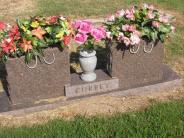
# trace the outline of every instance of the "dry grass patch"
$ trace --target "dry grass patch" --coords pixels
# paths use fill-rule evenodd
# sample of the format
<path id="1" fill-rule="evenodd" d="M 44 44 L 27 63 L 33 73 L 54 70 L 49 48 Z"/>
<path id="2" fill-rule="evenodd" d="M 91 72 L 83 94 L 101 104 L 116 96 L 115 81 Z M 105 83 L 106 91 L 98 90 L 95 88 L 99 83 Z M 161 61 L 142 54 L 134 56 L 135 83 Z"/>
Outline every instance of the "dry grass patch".
<path id="1" fill-rule="evenodd" d="M 141 96 L 115 97 L 117 96 L 96 96 L 79 100 L 75 101 L 68 105 L 64 106 L 62 106 L 54 110 L 44 111 L 40 112 L 17 117 L 13 116 L 0 116 L 0 125 L 7 126 L 20 126 L 24 125 L 29 126 L 36 124 L 39 124 L 46 123 L 51 120 L 59 118 L 62 118 L 67 120 L 69 119 L 73 119 L 75 116 L 80 115 L 88 117 L 99 115 L 108 116 L 118 112 L 128 112 L 133 111 L 142 110 L 153 104 L 160 102 L 164 102 L 169 101 L 175 99 L 179 99 L 184 98 L 184 90 L 182 89 L 177 89 L 179 90 L 175 90 L 168 92 L 164 92 L 152 94 L 149 94 Z"/>
<path id="2" fill-rule="evenodd" d="M 37 12 L 36 0 L 0 0 L 0 20 L 2 20 L 8 22 L 13 22 L 18 18 L 22 17 L 26 17 L 30 15 L 32 15 Z"/>

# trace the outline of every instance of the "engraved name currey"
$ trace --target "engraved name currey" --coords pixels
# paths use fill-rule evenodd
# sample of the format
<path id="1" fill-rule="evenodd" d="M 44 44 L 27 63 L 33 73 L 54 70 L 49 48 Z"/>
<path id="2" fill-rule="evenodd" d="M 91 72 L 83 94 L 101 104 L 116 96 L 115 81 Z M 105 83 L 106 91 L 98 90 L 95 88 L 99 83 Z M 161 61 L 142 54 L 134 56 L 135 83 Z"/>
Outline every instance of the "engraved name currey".
<path id="1" fill-rule="evenodd" d="M 119 80 L 115 78 L 116 79 L 113 79 L 102 81 L 91 83 L 79 85 L 71 86 L 66 86 L 65 89 L 65 93 L 67 97 L 83 96 L 93 94 L 101 93 L 106 92 L 120 88 L 119 87 Z"/>
<path id="2" fill-rule="evenodd" d="M 88 92 L 86 93 L 95 92 L 93 91 L 98 92 L 105 91 L 109 89 L 109 87 L 108 82 L 103 83 L 91 84 L 82 86 L 78 86 L 75 91 L 77 93 L 81 93 Z"/>

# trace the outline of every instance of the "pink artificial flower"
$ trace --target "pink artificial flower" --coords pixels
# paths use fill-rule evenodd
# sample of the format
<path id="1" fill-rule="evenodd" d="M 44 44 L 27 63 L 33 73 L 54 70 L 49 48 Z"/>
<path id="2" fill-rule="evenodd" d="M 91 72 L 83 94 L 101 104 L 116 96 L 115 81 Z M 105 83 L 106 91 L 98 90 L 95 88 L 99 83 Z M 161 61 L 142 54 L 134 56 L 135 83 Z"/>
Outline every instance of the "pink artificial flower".
<path id="1" fill-rule="evenodd" d="M 151 19 L 155 18 L 155 16 L 152 11 L 148 11 L 147 16 L 150 20 Z"/>
<path id="2" fill-rule="evenodd" d="M 11 39 L 18 40 L 22 37 L 20 37 L 20 33 L 19 30 L 18 25 L 13 25 L 8 34 Z"/>
<path id="3" fill-rule="evenodd" d="M 73 21 L 72 25 L 74 29 L 78 29 L 80 27 L 81 23 L 81 22 L 82 21 L 78 20 L 74 22 Z"/>
<path id="4" fill-rule="evenodd" d="M 115 21 L 115 17 L 116 16 L 112 15 L 108 17 L 107 21 L 111 22 Z"/>
<path id="5" fill-rule="evenodd" d="M 1 48 L 3 49 L 3 52 L 7 53 L 8 55 L 8 53 L 16 51 L 16 47 L 12 39 L 8 38 L 9 39 L 4 39 L 1 44 Z"/>
<path id="6" fill-rule="evenodd" d="M 160 22 L 167 23 L 169 22 L 169 19 L 167 15 L 160 15 L 159 20 Z"/>
<path id="7" fill-rule="evenodd" d="M 130 25 L 127 24 L 123 25 L 122 26 L 122 30 L 124 31 L 128 31 L 133 32 L 137 29 L 136 28 L 134 25 Z"/>
<path id="8" fill-rule="evenodd" d="M 128 31 L 129 29 L 129 25 L 127 24 L 123 25 L 122 26 L 122 30 L 124 31 Z"/>
<path id="9" fill-rule="evenodd" d="M 89 37 L 85 34 L 81 33 L 77 33 L 74 39 L 76 43 L 80 44 L 84 44 L 87 40 L 87 37 Z"/>
<path id="10" fill-rule="evenodd" d="M 140 40 L 139 36 L 134 33 L 132 33 L 130 39 L 131 43 L 130 41 L 130 44 L 133 45 L 139 44 L 141 39 Z"/>
<path id="11" fill-rule="evenodd" d="M 118 40 L 121 41 L 125 40 L 124 39 L 124 35 L 121 31 L 118 36 Z"/>
<path id="12" fill-rule="evenodd" d="M 131 19 L 129 20 L 134 20 L 135 19 L 134 14 L 135 11 L 133 6 L 130 10 L 126 10 L 125 13 L 126 18 Z"/>
<path id="13" fill-rule="evenodd" d="M 100 27 L 92 29 L 91 34 L 95 39 L 97 41 L 99 41 L 105 38 L 106 36 L 106 32 L 104 28 L 103 27 Z"/>
<path id="14" fill-rule="evenodd" d="M 116 15 L 118 17 L 123 17 L 125 15 L 125 11 L 123 9 L 118 11 L 117 10 Z"/>
<path id="15" fill-rule="evenodd" d="M 124 43 L 126 46 L 130 45 L 130 41 L 131 42 L 129 38 L 128 37 L 124 37 L 123 41 L 124 39 Z"/>
<path id="16" fill-rule="evenodd" d="M 153 27 L 158 28 L 160 27 L 160 23 L 156 21 L 153 21 L 152 24 Z"/>
<path id="17" fill-rule="evenodd" d="M 106 32 L 106 36 L 108 39 L 112 39 L 111 32 Z"/>
<path id="18" fill-rule="evenodd" d="M 86 34 L 91 32 L 92 27 L 92 23 L 88 21 L 82 21 L 80 24 L 80 26 L 78 31 L 81 33 Z"/>
<path id="19" fill-rule="evenodd" d="M 139 36 L 140 38 L 141 34 L 139 31 L 138 31 L 136 29 L 133 33 Z"/>
<path id="20" fill-rule="evenodd" d="M 0 30 L 1 30 L 5 29 L 7 25 L 3 22 L 0 22 Z"/>
<path id="21" fill-rule="evenodd" d="M 136 28 L 135 25 L 130 25 L 128 29 L 128 31 L 133 32 L 137 29 Z"/>

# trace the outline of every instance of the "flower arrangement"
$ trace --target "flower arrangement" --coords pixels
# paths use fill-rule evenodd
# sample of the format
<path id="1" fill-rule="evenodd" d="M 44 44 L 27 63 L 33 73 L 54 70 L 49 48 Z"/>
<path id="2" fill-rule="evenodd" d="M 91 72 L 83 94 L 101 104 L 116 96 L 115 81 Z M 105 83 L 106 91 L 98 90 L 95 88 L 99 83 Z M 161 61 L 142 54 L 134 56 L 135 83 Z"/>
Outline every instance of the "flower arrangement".
<path id="1" fill-rule="evenodd" d="M 94 49 L 94 48 L 98 46 L 99 43 L 103 40 L 105 40 L 106 36 L 106 32 L 105 28 L 101 26 L 102 27 L 94 27 L 90 21 L 84 20 L 78 20 L 74 22 L 73 22 L 72 26 L 73 26 L 75 32 L 74 37 L 75 42 L 79 44 L 80 45 L 79 49 L 85 50 L 89 51 Z"/>
<path id="2" fill-rule="evenodd" d="M 159 41 L 164 42 L 166 36 L 167 37 L 172 31 L 173 33 L 175 29 L 171 24 L 173 17 L 166 15 L 166 14 L 155 9 L 152 5 L 145 4 L 140 8 L 139 8 L 135 6 L 129 9 L 125 10 L 121 10 L 117 11 L 115 15 L 111 15 L 107 20 L 108 21 L 104 23 L 107 29 L 107 33 L 106 34 L 108 39 L 112 40 L 113 39 L 120 43 L 124 43 L 126 46 L 130 46 L 139 45 L 141 40 L 142 39 L 143 39 L 149 42 L 154 42 Z"/>
<path id="3" fill-rule="evenodd" d="M 120 43 L 123 43 L 127 46 L 134 46 L 140 44 L 141 39 L 145 40 L 149 42 L 155 42 L 159 41 L 164 42 L 165 39 L 170 33 L 175 31 L 175 27 L 171 25 L 172 17 L 164 13 L 157 10 L 151 5 L 144 4 L 141 8 L 135 6 L 129 9 L 117 11 L 115 15 L 111 15 L 108 19 L 104 24 L 106 26 L 94 27 L 90 21 L 84 20 L 78 20 L 74 22 L 70 26 L 70 21 L 62 16 L 38 17 L 33 17 L 29 19 L 24 19 L 18 20 L 15 24 L 11 26 L 0 21 L 0 59 L 6 61 L 10 57 L 18 57 L 25 56 L 25 61 L 27 63 L 36 56 L 44 56 L 43 49 L 47 48 L 55 44 L 60 44 L 59 48 L 63 48 L 69 44 L 71 36 L 74 34 L 74 39 L 76 43 L 80 45 L 78 49 L 89 50 L 94 49 L 98 46 L 101 41 L 106 39 L 111 40 L 115 40 Z"/>
<path id="4" fill-rule="evenodd" d="M 49 17 L 33 17 L 29 19 L 27 19 L 17 20 L 16 24 L 12 26 L 2 23 L 0 23 L 0 42 L 1 40 L 0 48 L 1 58 L 4 62 L 5 61 L 10 57 L 18 57 L 25 56 L 25 61 L 27 64 L 30 60 L 35 58 L 35 56 L 44 56 L 43 51 L 43 49 L 53 46 L 55 44 L 60 44 L 59 48 L 63 48 L 69 44 L 72 31 L 69 20 L 61 16 L 51 16 Z"/>

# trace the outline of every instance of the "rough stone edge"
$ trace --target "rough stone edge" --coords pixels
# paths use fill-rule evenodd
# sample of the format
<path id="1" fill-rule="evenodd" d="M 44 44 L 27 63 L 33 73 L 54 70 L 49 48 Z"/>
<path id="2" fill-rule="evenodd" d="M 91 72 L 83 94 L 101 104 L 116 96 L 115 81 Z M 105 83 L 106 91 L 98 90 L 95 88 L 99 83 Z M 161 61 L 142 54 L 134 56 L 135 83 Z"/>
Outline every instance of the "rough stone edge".
<path id="1" fill-rule="evenodd" d="M 163 90 L 166 91 L 175 90 L 173 89 L 181 88 L 182 86 L 182 79 L 178 78 L 177 79 L 169 81 L 159 83 L 152 85 L 145 86 L 131 89 L 121 91 L 117 91 L 109 94 L 111 96 L 127 96 L 140 95 L 152 93 L 159 93 L 157 92 L 161 93 Z"/>
<path id="2" fill-rule="evenodd" d="M 102 93 L 102 95 L 117 96 L 125 96 L 138 95 L 149 94 L 153 93 L 162 92 L 164 90 L 172 90 L 177 88 L 181 88 L 182 86 L 182 79 L 178 78 L 170 81 L 162 82 L 157 84 L 140 87 L 126 90 L 118 91 L 114 91 L 108 94 Z M 0 113 L 0 115 L 7 115 L 16 116 L 20 116 L 28 114 L 45 110 L 50 110 L 58 108 L 58 107 L 68 105 L 73 103 L 81 99 L 74 99 L 72 100 L 64 101 L 56 103 L 49 104 L 33 107 L 21 109 L 16 110 L 12 111 L 4 112 Z"/>

